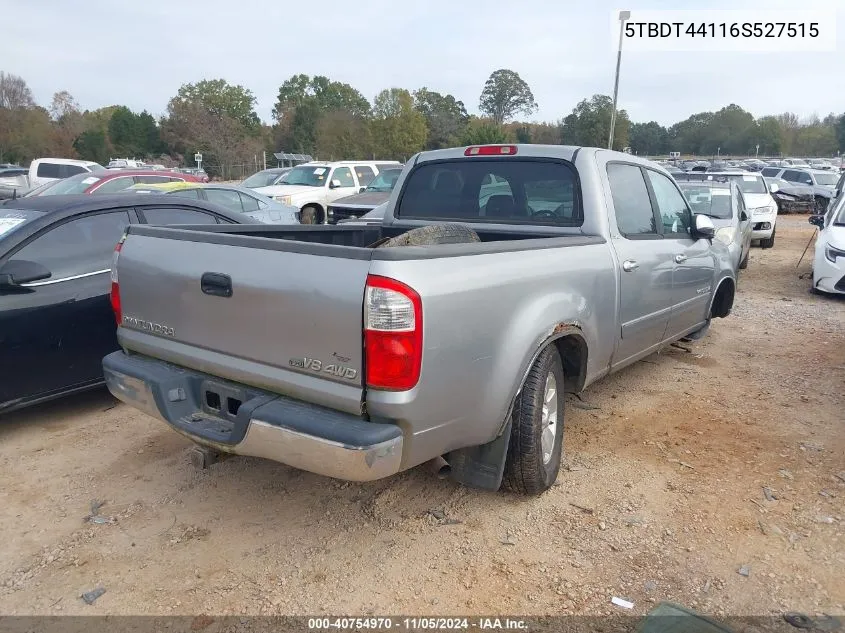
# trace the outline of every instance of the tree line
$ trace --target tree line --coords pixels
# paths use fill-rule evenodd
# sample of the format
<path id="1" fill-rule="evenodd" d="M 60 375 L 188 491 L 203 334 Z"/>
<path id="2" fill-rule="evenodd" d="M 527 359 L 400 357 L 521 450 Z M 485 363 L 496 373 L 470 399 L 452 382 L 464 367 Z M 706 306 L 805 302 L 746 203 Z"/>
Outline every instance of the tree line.
<path id="1" fill-rule="evenodd" d="M 69 91 L 56 92 L 48 108 L 37 104 L 24 78 L 0 71 L 0 161 L 24 164 L 38 156 L 76 157 L 106 163 L 112 157 L 132 157 L 167 164 L 192 164 L 194 152 L 202 152 L 205 166 L 212 174 L 225 175 L 226 166 L 255 162 L 255 157 L 280 151 L 307 154 L 324 159 L 406 159 L 418 151 L 463 145 L 508 142 L 606 146 L 613 103 L 608 95 L 595 95 L 578 103 L 570 114 L 554 122 L 524 122 L 517 117 L 532 115 L 538 108 L 530 86 L 514 71 L 500 68 L 489 76 L 479 96 L 479 116 L 469 114 L 461 99 L 424 87 L 411 91 L 401 88 L 384 89 L 371 102 L 353 86 L 321 76 L 295 75 L 280 85 L 270 124 L 262 122 L 256 112 L 256 99 L 250 89 L 218 79 L 184 84 L 168 102 L 165 113 L 158 120 L 145 110 L 139 113 L 117 104 L 83 112 Z M 814 116 L 803 121 L 791 113 L 757 118 L 734 103 L 716 112 L 700 112 L 667 128 L 654 121 L 633 123 L 624 109 L 617 112 L 613 148 L 653 157 L 675 151 L 691 155 L 832 155 L 845 149 L 845 115 Z"/>

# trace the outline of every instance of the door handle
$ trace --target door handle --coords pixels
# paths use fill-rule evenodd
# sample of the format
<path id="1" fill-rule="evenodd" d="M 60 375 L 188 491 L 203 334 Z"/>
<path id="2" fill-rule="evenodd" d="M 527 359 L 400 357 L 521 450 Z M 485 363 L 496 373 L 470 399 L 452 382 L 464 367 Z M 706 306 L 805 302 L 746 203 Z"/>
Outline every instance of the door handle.
<path id="1" fill-rule="evenodd" d="M 674 257 L 674 261 L 679 264 L 684 262 L 687 260 L 687 256 L 682 254 L 679 254 Z"/>
<path id="2" fill-rule="evenodd" d="M 231 277 L 227 275 L 218 273 L 206 272 L 201 276 L 201 289 L 204 294 L 223 297 L 231 297 L 233 293 L 232 282 Z"/>
<path id="3" fill-rule="evenodd" d="M 634 260 L 627 260 L 623 262 L 622 267 L 625 272 L 632 272 L 638 268 L 639 264 Z"/>

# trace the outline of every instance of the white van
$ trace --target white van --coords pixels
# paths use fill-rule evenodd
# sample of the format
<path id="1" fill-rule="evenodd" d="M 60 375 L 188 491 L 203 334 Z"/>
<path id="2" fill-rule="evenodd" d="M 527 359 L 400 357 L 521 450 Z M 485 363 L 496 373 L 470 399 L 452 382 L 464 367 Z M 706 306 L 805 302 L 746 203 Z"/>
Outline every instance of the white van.
<path id="1" fill-rule="evenodd" d="M 284 204 L 293 205 L 301 210 L 301 223 L 306 224 L 326 224 L 326 210 L 329 203 L 337 199 L 359 193 L 382 169 L 398 167 L 402 165 L 397 161 L 353 161 L 319 162 L 315 161 L 296 166 L 282 176 L 276 184 L 270 186 L 255 188 L 254 191 L 272 198 Z"/>
<path id="2" fill-rule="evenodd" d="M 81 173 L 102 171 L 106 169 L 96 162 L 80 160 L 57 158 L 41 158 L 32 160 L 29 169 L 29 185 L 33 189 L 52 181 L 59 180 Z"/>

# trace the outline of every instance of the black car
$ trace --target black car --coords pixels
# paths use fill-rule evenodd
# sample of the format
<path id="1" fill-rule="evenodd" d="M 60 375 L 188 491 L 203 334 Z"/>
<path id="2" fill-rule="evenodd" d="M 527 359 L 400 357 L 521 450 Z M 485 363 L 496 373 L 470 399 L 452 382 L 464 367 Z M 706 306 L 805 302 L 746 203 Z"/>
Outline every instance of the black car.
<path id="1" fill-rule="evenodd" d="M 83 195 L 35 197 L 8 201 L 0 207 L 0 413 L 97 386 L 103 383 L 101 363 L 103 356 L 117 349 L 115 318 L 110 305 L 110 270 L 114 248 L 129 224 L 211 224 L 260 223 L 249 217 L 200 200 L 139 194 Z"/>

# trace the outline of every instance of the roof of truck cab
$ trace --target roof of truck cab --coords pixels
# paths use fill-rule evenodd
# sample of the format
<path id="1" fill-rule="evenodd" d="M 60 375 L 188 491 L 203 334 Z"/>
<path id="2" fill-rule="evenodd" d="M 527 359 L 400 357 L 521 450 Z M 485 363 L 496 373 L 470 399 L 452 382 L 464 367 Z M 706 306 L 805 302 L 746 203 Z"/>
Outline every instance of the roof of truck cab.
<path id="1" fill-rule="evenodd" d="M 634 163 L 657 168 L 663 168 L 650 160 L 630 154 L 601 148 L 563 145 L 520 144 L 498 143 L 485 145 L 474 145 L 445 149 L 419 152 L 409 163 L 442 160 L 451 160 L 457 158 L 471 160 L 482 160 L 490 158 L 501 158 L 505 159 L 515 157 L 563 159 L 562 160 L 573 161 L 578 153 L 611 155 L 609 158 L 630 163 Z M 484 147 L 487 146 L 507 146 L 516 148 L 516 152 L 499 156 L 466 156 L 465 152 L 471 147 Z"/>

